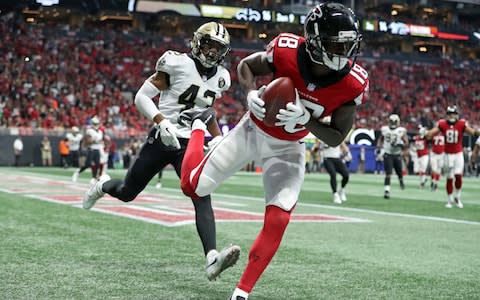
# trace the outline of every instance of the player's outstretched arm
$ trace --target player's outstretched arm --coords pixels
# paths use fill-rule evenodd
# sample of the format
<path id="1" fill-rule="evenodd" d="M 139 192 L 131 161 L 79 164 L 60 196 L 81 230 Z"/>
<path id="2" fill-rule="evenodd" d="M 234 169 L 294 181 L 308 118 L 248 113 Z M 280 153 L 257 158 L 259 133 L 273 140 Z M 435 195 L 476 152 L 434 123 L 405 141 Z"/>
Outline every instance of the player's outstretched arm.
<path id="1" fill-rule="evenodd" d="M 440 131 L 441 130 L 437 127 L 435 127 L 431 129 L 425 134 L 425 137 L 428 139 L 432 139 L 433 136 L 437 135 Z"/>
<path id="2" fill-rule="evenodd" d="M 269 75 L 273 73 L 273 69 L 271 65 L 268 61 L 266 52 L 262 51 L 263 52 L 257 52 L 250 55 L 241 60 L 238 65 L 237 68 L 238 79 L 240 84 L 246 93 L 251 90 L 256 90 L 255 77 Z"/>
<path id="3" fill-rule="evenodd" d="M 337 146 L 343 142 L 353 125 L 355 114 L 356 108 L 354 104 L 347 104 L 342 106 L 341 106 L 332 113 L 331 121 L 329 125 L 319 121 L 318 119 L 312 118 L 310 120 L 305 126 L 310 132 L 325 143 L 330 146 Z"/>
<path id="4" fill-rule="evenodd" d="M 480 136 L 480 131 L 479 129 L 475 129 L 469 126 L 466 126 L 465 128 L 465 132 L 470 135 L 473 136 Z"/>

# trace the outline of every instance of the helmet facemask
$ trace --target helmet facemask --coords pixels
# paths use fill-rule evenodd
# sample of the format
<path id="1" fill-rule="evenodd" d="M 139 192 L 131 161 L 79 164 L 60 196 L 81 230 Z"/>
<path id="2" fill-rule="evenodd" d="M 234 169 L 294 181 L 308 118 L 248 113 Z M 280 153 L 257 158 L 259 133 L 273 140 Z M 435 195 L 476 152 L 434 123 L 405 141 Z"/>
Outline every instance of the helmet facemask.
<path id="1" fill-rule="evenodd" d="M 457 122 L 459 118 L 458 111 L 456 106 L 450 106 L 448 107 L 447 108 L 447 122 L 451 124 L 453 124 Z"/>
<path id="2" fill-rule="evenodd" d="M 453 124 L 457 122 L 459 117 L 458 118 L 458 113 L 448 113 L 447 115 L 447 119 L 448 123 Z"/>
<path id="3" fill-rule="evenodd" d="M 337 71 L 343 69 L 347 64 L 349 59 L 357 55 L 360 48 L 360 38 L 356 31 L 339 31 L 339 37 L 331 37 L 323 38 L 319 36 L 311 35 L 307 35 L 306 39 L 307 47 L 307 51 L 312 61 L 318 64 L 322 64 L 333 70 Z"/>
<path id="4" fill-rule="evenodd" d="M 397 114 L 393 114 L 389 116 L 389 128 L 393 130 L 394 129 L 398 128 L 400 125 L 400 119 L 398 115 Z"/>

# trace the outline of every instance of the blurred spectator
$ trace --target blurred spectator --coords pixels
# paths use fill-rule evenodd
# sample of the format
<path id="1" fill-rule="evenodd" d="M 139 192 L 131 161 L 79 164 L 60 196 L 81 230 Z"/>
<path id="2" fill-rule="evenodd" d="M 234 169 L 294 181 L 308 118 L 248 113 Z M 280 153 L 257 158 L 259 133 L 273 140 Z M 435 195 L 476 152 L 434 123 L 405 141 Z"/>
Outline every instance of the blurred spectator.
<path id="1" fill-rule="evenodd" d="M 64 168 L 68 168 L 69 164 L 68 162 L 70 153 L 68 141 L 69 141 L 67 137 L 64 138 L 59 141 L 59 152 L 61 160 L 60 161 L 60 166 L 63 166 Z"/>
<path id="2" fill-rule="evenodd" d="M 52 166 L 52 149 L 50 141 L 47 136 L 44 136 L 41 142 L 41 153 L 42 165 L 45 166 Z"/>
<path id="3" fill-rule="evenodd" d="M 24 145 L 23 144 L 23 140 L 22 142 L 21 136 L 17 136 L 17 137 L 14 141 L 13 145 L 14 157 L 14 166 L 18 167 L 20 165 L 20 161 L 23 150 Z"/>

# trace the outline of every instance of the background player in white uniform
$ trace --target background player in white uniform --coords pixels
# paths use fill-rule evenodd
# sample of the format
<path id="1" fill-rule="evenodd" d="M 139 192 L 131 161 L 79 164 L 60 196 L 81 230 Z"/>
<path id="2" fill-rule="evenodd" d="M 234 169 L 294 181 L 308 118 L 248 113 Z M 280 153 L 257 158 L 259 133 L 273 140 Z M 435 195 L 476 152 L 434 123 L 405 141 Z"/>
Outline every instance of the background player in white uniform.
<path id="1" fill-rule="evenodd" d="M 98 117 L 94 116 L 91 120 L 91 126 L 87 128 L 85 134 L 85 138 L 84 143 L 87 147 L 87 156 L 86 160 L 85 165 L 78 169 L 74 171 L 74 174 L 72 176 L 72 181 L 76 182 L 80 173 L 81 173 L 88 168 L 91 168 L 92 176 L 91 182 L 89 183 L 93 185 L 98 179 L 100 175 L 100 162 L 101 152 L 104 148 L 103 137 L 103 130 L 100 125 L 100 121 Z"/>
<path id="2" fill-rule="evenodd" d="M 68 139 L 69 148 L 70 152 L 70 164 L 74 167 L 78 168 L 79 166 L 79 157 L 81 142 L 83 138 L 83 136 L 80 132 L 79 128 L 77 126 L 73 126 L 70 132 L 66 134 L 66 138 Z"/>
<path id="3" fill-rule="evenodd" d="M 133 164 L 123 180 L 119 179 L 110 180 L 109 176 L 103 176 L 98 183 L 85 193 L 83 207 L 89 209 L 106 193 L 124 202 L 132 201 L 147 185 L 151 179 L 168 164 L 172 164 L 176 172 L 180 176 L 181 166 L 187 144 L 191 134 L 191 128 L 176 122 L 181 111 L 187 110 L 202 112 L 213 105 L 214 100 L 230 87 L 230 74 L 221 64 L 230 49 L 230 37 L 224 26 L 214 21 L 201 25 L 194 34 L 191 43 L 192 52 L 188 53 L 182 53 L 170 50 L 166 51 L 157 61 L 155 73 L 146 80 L 135 96 L 135 103 L 139 111 L 146 117 L 153 121 L 154 125 Z M 213 280 L 225 269 L 235 264 L 238 259 L 240 251 L 239 246 L 230 246 L 220 252 L 216 251 L 216 232 L 214 215 L 209 194 L 198 199 L 192 200 L 195 210 L 197 231 L 201 240 L 206 258 L 206 270 L 208 279 Z M 216 122 L 212 122 L 209 131 L 215 138 L 211 141 L 214 143 L 220 139 L 221 132 Z M 158 108 L 151 99 L 160 93 Z"/>
<path id="4" fill-rule="evenodd" d="M 310 132 L 331 146 L 339 145 L 345 138 L 352 126 L 355 116 L 356 105 L 362 104 L 364 91 L 368 88 L 368 73 L 354 62 L 361 38 L 355 16 L 351 10 L 338 3 L 324 3 L 314 7 L 307 15 L 305 23 L 305 38 L 290 34 L 280 34 L 269 45 L 266 51 L 257 52 L 243 59 L 237 69 L 240 83 L 247 93 L 247 100 L 250 110 L 242 119 L 204 158 L 203 151 L 204 131 L 212 119 L 201 113 L 192 117 L 192 134 L 182 167 L 182 189 L 184 193 L 193 197 L 209 194 L 227 178 L 255 159 L 263 163 L 263 179 L 266 206 L 263 225 L 250 250 L 248 263 L 231 297 L 235 300 L 245 300 L 277 251 L 300 193 L 305 171 L 305 145 L 301 140 Z M 265 114 L 264 103 L 256 89 L 255 78 L 272 74 L 276 78 L 286 76 L 291 78 L 300 97 L 294 103 L 290 103 L 276 115 L 277 123 L 269 128 L 263 121 Z M 331 124 L 320 123 L 320 118 L 331 115 Z"/>
<path id="5" fill-rule="evenodd" d="M 391 114 L 389 117 L 389 126 L 381 126 L 381 136 L 379 140 L 379 147 L 383 147 L 384 153 L 384 167 L 385 171 L 384 190 L 384 199 L 390 199 L 390 188 L 392 169 L 394 169 L 398 177 L 401 189 L 406 188 L 403 181 L 402 164 L 402 155 L 406 145 L 408 145 L 408 140 L 406 136 L 406 129 L 400 126 L 400 117 L 396 114 Z"/>

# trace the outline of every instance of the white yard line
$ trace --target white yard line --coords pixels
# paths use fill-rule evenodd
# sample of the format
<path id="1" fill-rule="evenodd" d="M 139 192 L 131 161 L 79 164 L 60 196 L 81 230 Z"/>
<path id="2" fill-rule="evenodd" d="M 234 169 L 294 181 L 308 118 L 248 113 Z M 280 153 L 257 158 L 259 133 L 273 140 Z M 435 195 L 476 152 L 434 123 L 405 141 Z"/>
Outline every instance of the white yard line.
<path id="1" fill-rule="evenodd" d="M 438 217 L 417 215 L 400 213 L 388 212 L 365 209 L 342 207 L 337 206 L 307 203 L 302 203 L 300 199 L 298 206 L 322 208 L 334 210 L 362 213 L 385 216 L 389 216 L 405 218 L 452 223 L 474 225 L 480 225 L 480 222 L 455 219 Z M 238 199 L 264 203 L 264 198 L 228 194 L 214 193 L 213 195 L 216 197 L 231 199 Z M 47 178 L 39 178 L 40 175 L 36 173 L 23 172 L 22 176 L 34 177 L 38 180 L 52 180 L 54 177 L 58 182 L 71 183 L 71 182 L 60 179 L 56 176 L 52 176 Z M 175 188 L 163 188 L 160 190 L 156 190 L 153 188 L 147 188 L 151 191 L 155 190 L 157 193 L 162 191 L 171 193 L 182 196 L 180 190 Z M 0 191 L 8 192 L 6 190 L 0 188 Z M 9 176 L 14 176 L 17 174 L 9 174 Z M 241 206 L 241 203 L 237 204 Z"/>

